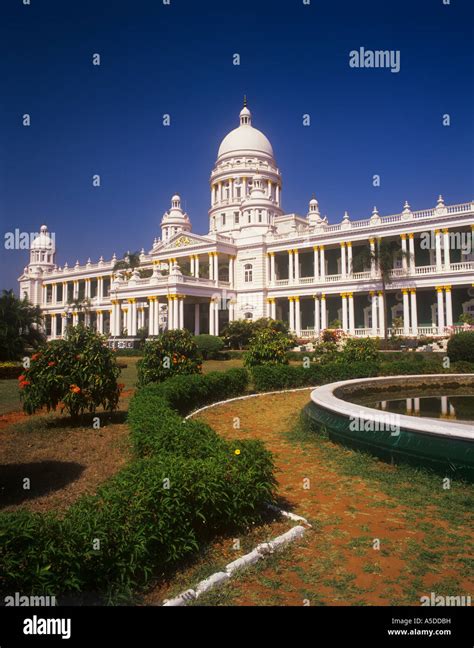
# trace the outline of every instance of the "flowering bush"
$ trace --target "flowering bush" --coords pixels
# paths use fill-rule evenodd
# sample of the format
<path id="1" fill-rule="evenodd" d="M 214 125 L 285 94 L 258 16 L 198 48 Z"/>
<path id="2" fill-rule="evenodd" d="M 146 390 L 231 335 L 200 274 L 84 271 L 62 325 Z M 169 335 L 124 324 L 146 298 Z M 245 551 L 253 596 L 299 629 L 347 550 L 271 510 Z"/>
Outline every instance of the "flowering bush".
<path id="1" fill-rule="evenodd" d="M 373 362 L 377 363 L 379 361 L 379 357 L 377 341 L 374 339 L 366 337 L 367 338 L 348 338 L 345 343 L 342 352 L 339 356 L 339 360 L 343 362 Z"/>
<path id="2" fill-rule="evenodd" d="M 138 382 L 140 386 L 153 382 L 160 382 L 173 376 L 181 374 L 196 374 L 201 372 L 202 365 L 198 348 L 190 333 L 186 330 L 171 330 L 164 333 L 155 340 L 145 343 L 143 359 L 138 364 Z"/>
<path id="3" fill-rule="evenodd" d="M 266 364 L 288 364 L 288 360 L 287 351 L 292 342 L 288 335 L 269 329 L 264 329 L 257 332 L 251 339 L 249 349 L 244 358 L 244 364 L 249 367 Z"/>
<path id="4" fill-rule="evenodd" d="M 66 339 L 50 341 L 31 357 L 29 365 L 18 378 L 24 410 L 30 414 L 45 406 L 48 411 L 58 409 L 68 412 L 72 417 L 76 417 L 86 411 L 95 412 L 97 407 L 101 406 L 106 410 L 112 411 L 116 409 L 122 386 L 116 383 L 120 370 L 117 366 L 114 355 L 105 344 L 105 338 L 82 326 L 68 329 Z"/>

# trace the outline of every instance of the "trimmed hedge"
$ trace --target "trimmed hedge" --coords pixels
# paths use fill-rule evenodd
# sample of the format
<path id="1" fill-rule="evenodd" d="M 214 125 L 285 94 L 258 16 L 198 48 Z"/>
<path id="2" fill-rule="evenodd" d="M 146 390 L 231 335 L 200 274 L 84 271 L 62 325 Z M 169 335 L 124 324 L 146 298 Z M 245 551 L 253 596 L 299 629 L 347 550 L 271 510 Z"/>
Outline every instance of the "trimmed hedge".
<path id="1" fill-rule="evenodd" d="M 316 385 L 360 377 L 372 377 L 378 375 L 378 365 L 368 362 L 355 362 L 348 364 L 337 362 L 331 362 L 323 364 L 311 364 L 307 367 L 290 365 L 291 366 L 257 366 L 251 369 L 255 391 L 260 392 Z"/>
<path id="2" fill-rule="evenodd" d="M 461 361 L 474 362 L 474 331 L 464 331 L 466 332 L 461 332 L 450 337 L 447 347 L 447 354 L 452 362 Z"/>
<path id="3" fill-rule="evenodd" d="M 23 370 L 23 366 L 15 362 L 0 362 L 0 379 L 16 379 L 22 374 Z"/>
<path id="4" fill-rule="evenodd" d="M 135 459 L 98 489 L 95 495 L 82 497 L 61 517 L 54 513 L 43 514 L 20 511 L 0 514 L 0 592 L 21 591 L 25 593 L 59 595 L 68 592 L 90 592 L 105 593 L 114 598 L 128 596 L 135 588 L 197 550 L 216 534 L 248 526 L 260 518 L 263 504 L 272 500 L 275 484 L 273 458 L 260 441 L 248 440 L 226 442 L 204 423 L 197 421 L 184 421 L 169 404 L 177 398 L 171 384 L 168 389 L 165 382 L 159 385 L 150 385 L 137 391 L 130 404 L 129 416 Z M 181 393 L 193 395 L 186 403 L 188 408 L 244 391 L 249 375 L 243 370 L 231 370 L 230 375 L 178 376 L 170 380 Z"/>
<path id="5" fill-rule="evenodd" d="M 199 335 L 195 335 L 193 339 L 197 346 L 199 352 L 204 360 L 213 359 L 220 359 L 220 353 L 224 348 L 224 342 L 220 337 L 207 334 L 201 334 Z"/>

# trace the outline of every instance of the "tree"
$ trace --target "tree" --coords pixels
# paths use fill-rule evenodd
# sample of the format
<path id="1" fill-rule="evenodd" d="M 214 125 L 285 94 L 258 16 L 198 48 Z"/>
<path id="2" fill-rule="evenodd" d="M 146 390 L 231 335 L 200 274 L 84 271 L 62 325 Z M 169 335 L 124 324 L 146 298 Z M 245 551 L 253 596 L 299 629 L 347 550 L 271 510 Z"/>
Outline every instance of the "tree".
<path id="1" fill-rule="evenodd" d="M 10 290 L 3 290 L 0 299 L 0 360 L 18 360 L 25 356 L 31 349 L 35 349 L 45 341 L 45 337 L 41 327 L 42 323 L 41 311 L 39 307 L 32 305 L 25 297 L 22 301 Z"/>
<path id="2" fill-rule="evenodd" d="M 140 269 L 140 252 L 136 251 L 132 253 L 130 252 L 125 253 L 123 259 L 116 262 L 113 268 L 113 273 L 120 273 L 122 277 L 130 277 L 132 272 L 135 268 L 139 269 L 140 278 L 146 278 L 151 276 L 153 271 L 150 268 Z"/>
<path id="3" fill-rule="evenodd" d="M 387 285 L 391 283 L 392 279 L 391 273 L 394 268 L 396 260 L 406 259 L 408 264 L 411 257 L 410 252 L 402 250 L 394 241 L 389 241 L 386 239 L 378 240 L 373 250 L 364 246 L 354 258 L 353 265 L 361 267 L 372 266 L 373 263 L 379 274 L 382 286 L 384 318 L 384 325 L 383 338 L 388 339 L 387 302 Z"/>
<path id="4" fill-rule="evenodd" d="M 226 344 L 232 349 L 241 349 L 247 346 L 251 337 L 252 337 L 253 331 L 252 324 L 247 320 L 240 319 L 228 323 L 222 330 L 222 336 Z"/>
<path id="5" fill-rule="evenodd" d="M 278 364 L 288 364 L 288 359 L 287 352 L 290 345 L 290 341 L 289 336 L 281 332 L 277 332 L 269 328 L 265 328 L 256 332 L 251 339 L 248 352 L 244 355 L 244 366 L 251 367 L 259 365 Z"/>

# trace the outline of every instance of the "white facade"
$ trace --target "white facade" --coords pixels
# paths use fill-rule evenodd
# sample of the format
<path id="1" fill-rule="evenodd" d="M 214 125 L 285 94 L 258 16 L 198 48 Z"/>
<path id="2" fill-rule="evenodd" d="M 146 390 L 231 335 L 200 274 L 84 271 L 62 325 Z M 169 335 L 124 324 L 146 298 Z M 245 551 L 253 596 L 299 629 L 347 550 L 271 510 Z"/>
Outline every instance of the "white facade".
<path id="1" fill-rule="evenodd" d="M 292 330 L 305 339 L 315 337 L 330 324 L 339 326 L 352 336 L 382 336 L 385 325 L 403 335 L 441 335 L 461 324 L 463 312 L 474 314 L 474 202 L 446 206 L 441 195 L 435 207 L 413 212 L 407 202 L 400 213 L 382 217 L 375 208 L 369 218 L 352 221 L 346 211 L 340 223 L 330 225 L 326 216 L 321 216 L 317 199 L 310 200 L 307 216 L 282 211 L 282 180 L 270 141 L 252 125 L 251 112 L 245 105 L 240 114 L 240 125 L 223 139 L 210 178 L 209 232 L 205 235 L 193 234 L 189 217 L 183 212 L 179 195 L 173 195 L 170 209 L 162 216 L 162 239 L 156 239 L 148 254 L 142 250 L 139 267 L 127 272 L 114 270 L 117 259 L 60 267 L 55 266 L 55 246 L 44 225 L 31 247 L 30 262 L 19 279 L 21 293 L 43 309 L 49 338 L 63 336 L 68 323 L 83 322 L 115 337 L 134 336 L 143 328 L 152 337 L 165 328 L 189 328 L 192 332 L 218 335 L 227 320 L 269 317 L 286 320 Z M 396 259 L 384 294 L 380 272 L 373 260 L 362 266 L 363 250 L 374 250 L 381 239 L 387 239 L 407 254 Z"/>

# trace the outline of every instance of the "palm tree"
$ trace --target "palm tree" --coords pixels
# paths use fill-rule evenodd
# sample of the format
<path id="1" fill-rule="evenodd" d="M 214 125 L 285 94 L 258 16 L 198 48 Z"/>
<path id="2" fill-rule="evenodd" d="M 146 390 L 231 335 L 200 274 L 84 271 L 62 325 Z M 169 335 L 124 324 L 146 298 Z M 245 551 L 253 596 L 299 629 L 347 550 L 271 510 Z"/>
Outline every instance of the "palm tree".
<path id="1" fill-rule="evenodd" d="M 412 255 L 398 246 L 395 241 L 389 241 L 385 238 L 377 241 L 373 249 L 364 247 L 354 257 L 353 264 L 363 268 L 374 264 L 378 272 L 382 286 L 384 318 L 384 339 L 388 339 L 387 302 L 387 285 L 391 283 L 392 279 L 392 271 L 397 260 L 406 259 L 408 267 Z"/>
<path id="2" fill-rule="evenodd" d="M 0 360 L 19 360 L 32 348 L 36 348 L 46 341 L 42 330 L 42 320 L 40 308 L 31 304 L 26 297 L 21 300 L 10 290 L 3 290 L 0 299 Z"/>
<path id="3" fill-rule="evenodd" d="M 127 274 L 127 272 L 139 267 L 140 265 L 140 252 L 136 251 L 132 253 L 128 252 L 124 254 L 123 259 L 116 262 L 113 268 L 113 272 L 123 271 L 122 272 L 123 275 Z"/>

